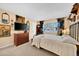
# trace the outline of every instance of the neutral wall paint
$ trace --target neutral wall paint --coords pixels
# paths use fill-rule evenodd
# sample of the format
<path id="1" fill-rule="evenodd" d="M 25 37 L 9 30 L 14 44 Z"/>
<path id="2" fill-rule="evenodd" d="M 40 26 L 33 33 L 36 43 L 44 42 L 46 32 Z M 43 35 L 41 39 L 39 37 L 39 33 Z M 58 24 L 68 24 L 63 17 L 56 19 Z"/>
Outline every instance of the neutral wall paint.
<path id="1" fill-rule="evenodd" d="M 0 20 L 1 20 L 1 16 L 2 13 L 6 11 L 10 16 L 10 22 L 10 23 L 6 25 L 12 25 L 10 24 L 13 23 L 13 27 L 11 26 L 11 36 L 9 37 L 4 37 L 0 38 L 0 48 L 6 47 L 7 46 L 14 45 L 14 33 L 23 33 L 25 31 L 15 31 L 14 28 L 14 23 L 16 20 L 16 14 L 13 13 L 2 9 L 0 9 Z M 36 27 L 37 21 L 33 21 L 29 19 L 25 18 L 25 24 L 28 20 L 30 22 L 30 26 L 29 35 L 29 40 L 31 40 L 36 33 Z M 11 21 L 12 19 L 14 21 L 12 22 Z M 0 24 L 2 24 L 4 23 L 1 23 L 1 21 L 0 22 Z"/>
<path id="2" fill-rule="evenodd" d="M 33 39 L 33 38 L 36 34 L 36 29 L 37 21 L 30 21 L 30 27 L 29 38 L 30 40 Z"/>
<path id="3" fill-rule="evenodd" d="M 13 43 L 14 35 L 13 36 L 14 31 L 14 25 L 13 27 L 11 26 L 11 36 L 7 37 L 1 37 L 0 40 L 0 48 L 3 47 L 11 45 L 13 45 L 14 41 Z M 10 17 L 10 23 L 9 24 L 5 24 L 7 25 L 11 25 L 12 24 L 11 23 L 15 23 L 14 22 L 16 18 L 15 19 L 15 14 L 11 12 L 4 10 L 0 9 L 0 20 L 1 20 L 1 17 L 2 19 L 1 15 L 2 13 L 7 12 L 8 13 Z M 11 21 L 12 19 L 14 21 L 12 22 Z M 1 23 L 1 21 L 0 22 L 0 24 L 2 24 L 4 23 Z"/>

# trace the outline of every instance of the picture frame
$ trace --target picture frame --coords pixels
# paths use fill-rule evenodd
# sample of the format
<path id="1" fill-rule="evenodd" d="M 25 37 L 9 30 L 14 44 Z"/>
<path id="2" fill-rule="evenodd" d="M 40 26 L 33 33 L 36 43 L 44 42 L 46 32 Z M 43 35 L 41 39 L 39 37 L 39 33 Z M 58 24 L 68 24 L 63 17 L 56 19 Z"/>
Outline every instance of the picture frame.
<path id="1" fill-rule="evenodd" d="M 17 23 L 21 23 L 24 24 L 25 22 L 25 17 L 17 15 L 16 16 L 16 21 Z"/>
<path id="2" fill-rule="evenodd" d="M 11 36 L 11 26 L 9 25 L 4 25 L 0 24 L 0 37 L 7 37 Z"/>
<path id="3" fill-rule="evenodd" d="M 7 24 L 11 23 L 10 22 L 10 18 L 9 14 L 5 12 L 6 13 L 2 13 L 2 23 Z"/>

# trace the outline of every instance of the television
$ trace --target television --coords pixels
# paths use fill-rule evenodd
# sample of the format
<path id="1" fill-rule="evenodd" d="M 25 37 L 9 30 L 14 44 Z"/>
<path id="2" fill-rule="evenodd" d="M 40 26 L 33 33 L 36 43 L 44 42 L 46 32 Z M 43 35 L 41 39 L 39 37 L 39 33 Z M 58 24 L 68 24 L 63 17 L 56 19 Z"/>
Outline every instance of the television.
<path id="1" fill-rule="evenodd" d="M 14 29 L 17 30 L 26 30 L 27 26 L 27 24 L 17 23 L 15 21 L 14 25 L 15 25 Z"/>

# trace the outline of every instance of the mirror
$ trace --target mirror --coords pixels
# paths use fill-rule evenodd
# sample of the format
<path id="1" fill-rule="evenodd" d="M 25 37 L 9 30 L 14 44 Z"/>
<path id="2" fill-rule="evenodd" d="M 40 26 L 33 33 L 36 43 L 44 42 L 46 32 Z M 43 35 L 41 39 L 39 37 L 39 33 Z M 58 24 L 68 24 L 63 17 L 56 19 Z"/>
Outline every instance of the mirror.
<path id="1" fill-rule="evenodd" d="M 30 28 L 30 22 L 28 21 L 26 22 L 27 26 L 27 32 Z"/>
<path id="2" fill-rule="evenodd" d="M 10 22 L 10 16 L 6 13 L 2 13 L 2 23 L 7 24 Z"/>

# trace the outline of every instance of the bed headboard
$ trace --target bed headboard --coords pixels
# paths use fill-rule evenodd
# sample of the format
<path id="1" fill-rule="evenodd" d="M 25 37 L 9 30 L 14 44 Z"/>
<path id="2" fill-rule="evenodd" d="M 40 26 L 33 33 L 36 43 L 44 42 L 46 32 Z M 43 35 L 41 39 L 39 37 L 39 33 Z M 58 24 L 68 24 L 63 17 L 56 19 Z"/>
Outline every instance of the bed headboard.
<path id="1" fill-rule="evenodd" d="M 79 41 L 79 22 L 77 22 L 75 23 L 71 25 L 70 24 L 69 33 L 70 31 L 69 35 L 74 38 L 78 41 Z"/>

